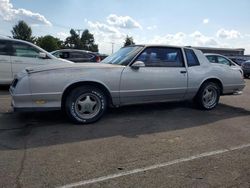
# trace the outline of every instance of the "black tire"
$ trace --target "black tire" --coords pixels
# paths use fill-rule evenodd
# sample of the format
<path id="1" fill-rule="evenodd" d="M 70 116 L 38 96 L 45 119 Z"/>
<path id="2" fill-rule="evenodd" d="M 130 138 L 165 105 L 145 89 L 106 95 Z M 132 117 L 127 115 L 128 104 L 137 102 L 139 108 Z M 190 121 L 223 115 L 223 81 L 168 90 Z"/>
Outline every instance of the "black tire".
<path id="1" fill-rule="evenodd" d="M 75 123 L 80 124 L 86 124 L 95 122 L 101 118 L 105 112 L 107 108 L 107 100 L 105 94 L 99 89 L 95 87 L 91 86 L 81 86 L 72 90 L 69 94 L 66 99 L 65 105 L 65 109 L 66 113 L 71 120 Z"/>
<path id="2" fill-rule="evenodd" d="M 220 94 L 220 89 L 218 85 L 216 83 L 212 82 L 207 82 L 203 83 L 198 92 L 194 100 L 198 108 L 204 110 L 210 110 L 215 108 L 219 102 Z M 204 99 L 209 97 L 205 97 L 206 93 L 204 92 L 208 92 L 210 90 L 213 94 L 213 98 L 211 95 L 211 101 L 207 101 Z"/>

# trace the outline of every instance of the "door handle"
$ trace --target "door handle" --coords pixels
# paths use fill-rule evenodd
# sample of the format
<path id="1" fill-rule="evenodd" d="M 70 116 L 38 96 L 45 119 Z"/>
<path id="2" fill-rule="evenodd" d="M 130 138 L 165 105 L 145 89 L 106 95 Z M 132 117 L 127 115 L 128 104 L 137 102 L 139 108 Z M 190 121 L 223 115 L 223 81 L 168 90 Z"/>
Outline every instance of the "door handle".
<path id="1" fill-rule="evenodd" d="M 186 74 L 188 72 L 186 71 L 180 71 L 181 74 Z"/>

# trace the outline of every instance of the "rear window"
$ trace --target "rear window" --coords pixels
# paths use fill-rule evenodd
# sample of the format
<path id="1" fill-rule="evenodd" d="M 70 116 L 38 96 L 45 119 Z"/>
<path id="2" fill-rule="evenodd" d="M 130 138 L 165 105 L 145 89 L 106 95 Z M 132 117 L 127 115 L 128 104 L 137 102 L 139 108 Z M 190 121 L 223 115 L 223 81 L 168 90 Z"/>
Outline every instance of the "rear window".
<path id="1" fill-rule="evenodd" d="M 8 41 L 2 40 L 0 40 L 0 55 L 9 55 L 8 46 Z"/>
<path id="2" fill-rule="evenodd" d="M 187 61 L 187 63 L 189 67 L 192 66 L 196 66 L 200 65 L 200 64 L 193 50 L 189 49 L 185 49 L 185 53 Z"/>

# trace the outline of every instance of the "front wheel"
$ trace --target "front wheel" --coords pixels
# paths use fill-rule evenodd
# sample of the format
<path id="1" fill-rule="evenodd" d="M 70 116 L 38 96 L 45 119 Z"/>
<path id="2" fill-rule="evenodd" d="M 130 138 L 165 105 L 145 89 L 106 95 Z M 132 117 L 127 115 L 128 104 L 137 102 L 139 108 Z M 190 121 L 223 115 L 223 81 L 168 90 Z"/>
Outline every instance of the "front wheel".
<path id="1" fill-rule="evenodd" d="M 207 82 L 202 85 L 195 98 L 195 101 L 199 108 L 206 110 L 210 110 L 216 107 L 219 101 L 220 95 L 220 89 L 218 85 L 212 82 Z"/>
<path id="2" fill-rule="evenodd" d="M 100 119 L 103 115 L 106 110 L 107 106 L 107 100 L 105 95 L 102 91 L 97 88 L 89 86 L 82 86 L 76 88 L 72 90 L 66 100 L 65 107 L 66 112 L 70 119 L 74 121 L 75 123 L 82 124 L 92 123 Z"/>

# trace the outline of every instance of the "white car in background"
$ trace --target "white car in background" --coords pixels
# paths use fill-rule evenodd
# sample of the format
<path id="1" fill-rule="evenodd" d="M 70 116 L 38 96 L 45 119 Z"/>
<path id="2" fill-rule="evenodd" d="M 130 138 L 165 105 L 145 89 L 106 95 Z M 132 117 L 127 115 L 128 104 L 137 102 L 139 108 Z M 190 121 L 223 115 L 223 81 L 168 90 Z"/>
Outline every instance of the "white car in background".
<path id="1" fill-rule="evenodd" d="M 31 43 L 25 41 L 4 37 L 0 37 L 0 84 L 11 84 L 12 81 L 14 77 L 14 75 L 21 71 L 27 67 L 32 67 L 41 65 L 45 65 L 53 63 L 72 63 L 72 62 L 54 57 L 54 56 L 37 46 Z"/>
<path id="2" fill-rule="evenodd" d="M 234 69 L 240 71 L 243 77 L 243 71 L 241 67 L 242 66 L 240 66 L 228 58 L 222 55 L 218 54 L 208 53 L 203 54 L 206 56 L 209 61 L 209 62 L 214 63 L 216 63 L 220 65 L 221 66 L 228 66 L 232 69 Z"/>

